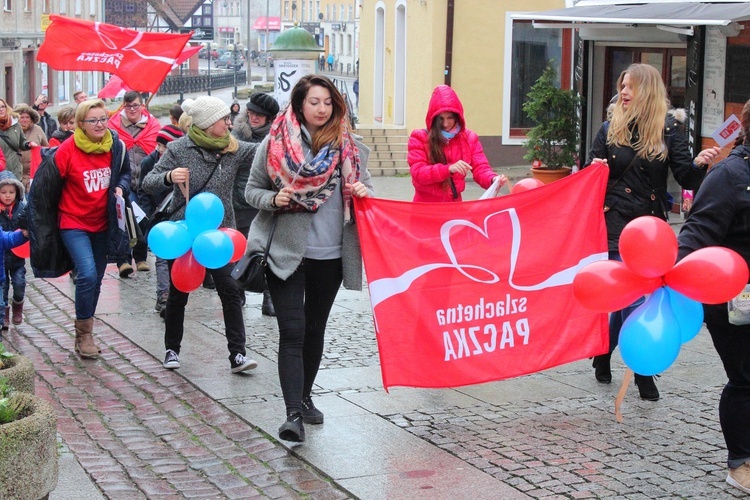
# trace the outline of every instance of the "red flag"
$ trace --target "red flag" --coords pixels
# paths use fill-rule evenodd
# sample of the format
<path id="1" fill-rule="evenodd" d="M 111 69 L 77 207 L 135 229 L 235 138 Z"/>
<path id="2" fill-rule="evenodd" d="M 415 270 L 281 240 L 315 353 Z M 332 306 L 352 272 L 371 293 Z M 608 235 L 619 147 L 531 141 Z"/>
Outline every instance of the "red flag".
<path id="1" fill-rule="evenodd" d="M 112 98 L 121 97 L 126 91 L 132 90 L 125 84 L 121 78 L 116 75 L 111 75 L 106 85 L 98 92 L 97 97 L 102 99 L 107 98 Z"/>
<path id="2" fill-rule="evenodd" d="M 175 62 L 174 66 L 176 67 L 183 63 L 196 53 L 200 51 L 202 45 L 197 45 L 195 46 L 185 46 L 182 51 L 180 55 Z"/>
<path id="3" fill-rule="evenodd" d="M 38 52 L 37 60 L 44 62 L 56 70 L 102 71 L 117 74 L 129 88 L 140 91 L 156 92 L 191 37 L 191 33 L 177 34 L 136 31 L 98 22 L 89 22 L 57 15 L 50 15 L 51 23 L 46 31 L 44 41 Z"/>
<path id="4" fill-rule="evenodd" d="M 593 166 L 557 182 L 510 196 L 463 203 L 414 203 L 368 198 L 356 200 L 355 207 L 380 354 L 383 386 L 455 387 L 524 375 L 606 352 L 608 348 L 607 316 L 582 307 L 573 296 L 572 283 L 576 272 L 588 263 L 608 258 L 606 232 L 602 208 L 608 172 L 605 166 Z"/>

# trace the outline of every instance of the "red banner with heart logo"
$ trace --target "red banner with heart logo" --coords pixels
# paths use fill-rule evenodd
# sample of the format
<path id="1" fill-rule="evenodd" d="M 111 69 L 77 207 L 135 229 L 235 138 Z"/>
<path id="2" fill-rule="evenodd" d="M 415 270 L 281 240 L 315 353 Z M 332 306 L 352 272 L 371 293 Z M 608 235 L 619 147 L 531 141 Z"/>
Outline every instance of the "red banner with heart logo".
<path id="1" fill-rule="evenodd" d="M 50 18 L 52 22 L 46 30 L 44 40 L 37 54 L 37 60 L 46 63 L 55 70 L 99 71 L 108 72 L 119 76 L 128 87 L 134 90 L 145 92 L 156 92 L 164 79 L 183 55 L 183 50 L 191 37 L 191 33 L 181 34 L 137 31 L 99 22 L 93 22 L 52 14 Z"/>
<path id="2" fill-rule="evenodd" d="M 355 208 L 379 349 L 384 387 L 403 386 L 432 388 L 464 386 L 528 374 L 606 352 L 608 348 L 607 315 L 584 308 L 573 296 L 572 283 L 576 272 L 589 263 L 607 259 L 607 239 L 602 207 L 609 169 L 596 165 L 568 177 L 532 190 L 493 199 L 458 203 L 413 203 L 373 198 L 356 199 Z"/>

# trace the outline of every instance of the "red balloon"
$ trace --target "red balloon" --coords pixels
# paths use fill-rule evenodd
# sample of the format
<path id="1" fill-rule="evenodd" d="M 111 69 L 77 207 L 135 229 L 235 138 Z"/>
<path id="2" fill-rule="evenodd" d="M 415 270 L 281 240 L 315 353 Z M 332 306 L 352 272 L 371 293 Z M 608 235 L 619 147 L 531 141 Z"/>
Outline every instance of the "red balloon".
<path id="1" fill-rule="evenodd" d="M 242 257 L 245 251 L 247 243 L 247 239 L 242 233 L 235 229 L 229 228 L 219 228 L 219 230 L 227 234 L 230 238 L 232 242 L 233 246 L 233 253 L 231 258 L 229 262 L 235 262 L 239 261 Z"/>
<path id="2" fill-rule="evenodd" d="M 635 219 L 627 224 L 620 235 L 619 244 L 619 250 L 622 260 L 628 268 L 637 274 L 650 278 L 661 277 L 671 270 L 676 261 L 678 248 L 676 235 L 669 224 L 664 220 L 651 216 L 643 216 Z"/>
<path id="3" fill-rule="evenodd" d="M 172 265 L 171 274 L 171 280 L 175 287 L 182 292 L 189 293 L 199 288 L 203 283 L 205 276 L 205 267 L 198 263 L 194 257 L 192 250 L 190 250 L 176 259 Z"/>
<path id="4" fill-rule="evenodd" d="M 524 178 L 515 183 L 511 191 L 511 194 L 515 194 L 521 192 L 530 190 L 539 187 L 544 186 L 543 182 L 537 179 L 533 178 Z"/>
<path id="5" fill-rule="evenodd" d="M 749 273 L 747 263 L 737 252 L 727 248 L 715 246 L 700 249 L 690 254 L 678 263 L 664 277 L 665 284 L 691 299 L 707 304 L 720 304 L 728 301 L 740 293 L 748 282 Z"/>
<path id="6" fill-rule="evenodd" d="M 608 260 L 595 262 L 584 267 L 576 275 L 573 282 L 573 293 L 576 299 L 587 308 L 600 312 L 610 312 L 620 310 L 636 301 L 639 297 L 652 292 L 664 283 L 660 278 L 649 278 L 636 274 L 620 261 Z"/>
<path id="7" fill-rule="evenodd" d="M 30 243 L 31 242 L 27 241 L 18 247 L 11 248 L 11 252 L 17 256 L 24 259 L 30 257 Z"/>

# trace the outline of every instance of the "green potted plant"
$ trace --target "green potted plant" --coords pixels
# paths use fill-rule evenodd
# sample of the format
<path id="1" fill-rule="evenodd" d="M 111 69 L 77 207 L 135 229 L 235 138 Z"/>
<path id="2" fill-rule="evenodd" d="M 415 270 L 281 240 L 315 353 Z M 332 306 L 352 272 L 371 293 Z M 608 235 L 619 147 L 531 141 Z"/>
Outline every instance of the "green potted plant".
<path id="1" fill-rule="evenodd" d="M 527 95 L 522 109 L 533 123 L 533 127 L 527 132 L 527 140 L 523 143 L 528 152 L 523 158 L 532 162 L 532 176 L 546 182 L 568 175 L 579 159 L 578 149 L 580 140 L 580 129 L 578 119 L 580 98 L 574 90 L 561 89 L 557 84 L 556 71 L 549 64 Z M 555 178 L 550 180 L 545 179 L 550 173 Z"/>
<path id="2" fill-rule="evenodd" d="M 2 343 L 0 343 L 0 377 L 4 377 L 8 379 L 8 383 L 16 391 L 34 394 L 35 371 L 32 363 L 27 357 L 11 353 L 7 351 Z"/>
<path id="3" fill-rule="evenodd" d="M 0 498 L 46 498 L 57 485 L 58 477 L 57 433 L 57 419 L 54 408 L 46 401 L 32 394 L 13 391 L 7 378 L 0 377 Z"/>

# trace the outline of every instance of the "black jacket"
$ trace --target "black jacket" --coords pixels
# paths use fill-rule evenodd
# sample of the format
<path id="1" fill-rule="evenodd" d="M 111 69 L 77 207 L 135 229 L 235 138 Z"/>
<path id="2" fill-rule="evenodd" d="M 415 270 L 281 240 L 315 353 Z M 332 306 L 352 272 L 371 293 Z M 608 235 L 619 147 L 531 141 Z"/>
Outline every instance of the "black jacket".
<path id="1" fill-rule="evenodd" d="M 608 237 L 608 246 L 610 251 L 617 251 L 620 235 L 623 229 L 631 220 L 644 215 L 652 215 L 666 220 L 667 177 L 670 170 L 677 181 L 684 189 L 697 190 L 705 175 L 705 169 L 693 168 L 693 159 L 688 148 L 687 138 L 679 122 L 671 116 L 665 121 L 664 140 L 669 153 L 664 160 L 648 160 L 637 158 L 633 166 L 628 167 L 636 155 L 635 150 L 629 146 L 624 147 L 610 146 L 606 143 L 609 122 L 605 122 L 600 129 L 589 152 L 584 168 L 591 164 L 594 158 L 607 159 L 610 171 L 605 198 L 605 215 Z"/>
<path id="2" fill-rule="evenodd" d="M 31 244 L 31 266 L 35 277 L 40 278 L 58 277 L 70 271 L 73 267 L 72 260 L 62 240 L 59 227 L 59 202 L 63 188 L 63 181 L 54 158 L 55 148 L 43 148 L 44 157 L 35 175 L 28 197 L 28 215 L 29 237 Z M 123 197 L 127 199 L 131 176 L 129 161 L 125 152 L 125 146 L 115 131 L 111 131 L 113 138 L 111 170 L 108 207 L 109 256 L 124 255 L 128 248 L 128 236 L 118 227 L 114 193 L 117 186 L 123 190 Z"/>
<path id="3" fill-rule="evenodd" d="M 679 246 L 678 260 L 698 249 L 709 246 L 723 246 L 738 252 L 750 266 L 750 146 L 742 145 L 735 148 L 727 158 L 716 164 L 710 169 L 701 188 L 696 195 L 688 218 L 685 222 L 678 237 Z"/>
<path id="4" fill-rule="evenodd" d="M 158 161 L 160 156 L 158 150 L 154 150 L 141 161 L 137 193 L 137 202 L 141 209 L 145 212 L 148 217 L 151 217 L 154 211 L 169 193 L 167 190 L 153 195 L 145 192 L 142 187 L 143 180 L 149 172 L 151 172 Z"/>
<path id="5" fill-rule="evenodd" d="M 38 124 L 44 132 L 48 140 L 51 139 L 53 134 L 58 128 L 56 120 L 50 115 L 45 111 L 43 112 L 39 111 L 38 107 L 34 104 L 33 109 L 40 113 L 40 120 Z"/>

